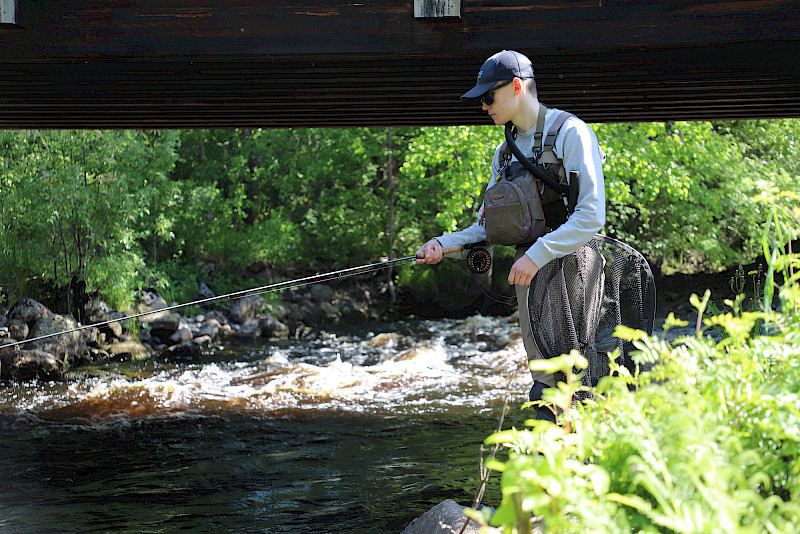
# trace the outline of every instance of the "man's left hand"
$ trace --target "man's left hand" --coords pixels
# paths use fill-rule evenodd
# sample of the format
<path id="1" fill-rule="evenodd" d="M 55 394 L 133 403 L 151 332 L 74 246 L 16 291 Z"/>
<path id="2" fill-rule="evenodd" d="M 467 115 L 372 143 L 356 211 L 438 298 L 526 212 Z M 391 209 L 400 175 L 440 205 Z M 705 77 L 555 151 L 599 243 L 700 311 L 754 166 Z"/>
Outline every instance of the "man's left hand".
<path id="1" fill-rule="evenodd" d="M 508 281 L 510 285 L 518 285 L 529 286 L 533 278 L 537 273 L 539 269 L 537 265 L 527 255 L 523 255 L 513 264 L 508 277 Z"/>

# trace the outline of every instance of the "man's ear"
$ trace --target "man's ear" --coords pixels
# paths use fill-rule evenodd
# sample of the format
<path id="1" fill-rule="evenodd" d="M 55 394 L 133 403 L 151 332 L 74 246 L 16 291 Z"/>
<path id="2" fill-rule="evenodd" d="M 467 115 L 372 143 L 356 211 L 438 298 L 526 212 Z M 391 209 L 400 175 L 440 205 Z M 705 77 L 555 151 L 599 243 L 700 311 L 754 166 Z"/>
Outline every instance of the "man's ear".
<path id="1" fill-rule="evenodd" d="M 522 79 L 516 77 L 513 79 L 513 83 L 515 95 L 520 95 L 524 87 L 524 83 Z"/>

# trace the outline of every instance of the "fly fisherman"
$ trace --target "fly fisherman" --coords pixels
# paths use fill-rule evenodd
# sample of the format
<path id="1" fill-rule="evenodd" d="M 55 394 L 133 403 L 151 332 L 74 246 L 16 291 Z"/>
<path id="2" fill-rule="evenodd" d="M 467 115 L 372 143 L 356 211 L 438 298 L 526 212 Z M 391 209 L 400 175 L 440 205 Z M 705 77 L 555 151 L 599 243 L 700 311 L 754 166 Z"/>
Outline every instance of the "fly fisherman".
<path id="1" fill-rule="evenodd" d="M 544 162 L 545 140 L 549 140 L 551 154 L 563 168 L 560 176 L 577 177 L 577 199 L 567 220 L 559 225 L 543 220 L 538 232 L 534 230 L 517 239 L 523 243 L 506 242 L 492 230 L 491 217 L 487 206 L 501 195 L 489 192 L 501 176 L 508 176 L 517 159 L 503 142 L 495 151 L 491 166 L 491 179 L 487 187 L 487 194 L 477 222 L 463 230 L 431 239 L 420 248 L 418 263 L 436 264 L 443 258 L 443 248 L 486 240 L 498 244 L 513 244 L 517 249 L 514 263 L 508 275 L 509 284 L 514 285 L 519 309 L 519 320 L 528 360 L 542 358 L 531 331 L 527 302 L 527 290 L 539 269 L 552 260 L 574 252 L 591 240 L 605 223 L 605 199 L 602 163 L 604 158 L 594 132 L 580 119 L 555 109 L 548 109 L 539 103 L 531 61 L 521 53 L 504 50 L 487 59 L 479 71 L 476 86 L 460 97 L 466 103 L 479 99 L 483 108 L 496 125 L 514 127 L 516 144 L 526 158 L 537 156 L 538 163 Z M 531 371 L 534 383 L 529 395 L 532 400 L 540 400 L 543 388 L 556 386 L 554 375 Z M 552 411 L 540 409 L 536 417 L 553 420 Z M 548 208 L 544 207 L 540 219 L 547 219 Z"/>

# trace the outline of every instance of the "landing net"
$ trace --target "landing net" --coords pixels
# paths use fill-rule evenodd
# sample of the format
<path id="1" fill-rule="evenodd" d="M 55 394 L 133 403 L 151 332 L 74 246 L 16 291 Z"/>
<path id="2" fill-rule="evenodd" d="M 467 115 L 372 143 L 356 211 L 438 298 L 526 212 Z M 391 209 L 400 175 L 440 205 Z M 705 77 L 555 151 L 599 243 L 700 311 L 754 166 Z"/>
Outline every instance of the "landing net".
<path id="1" fill-rule="evenodd" d="M 555 357 L 577 349 L 588 361 L 589 365 L 582 378 L 584 386 L 595 387 L 601 377 L 608 375 L 610 371 L 607 353 L 619 348 L 620 352 L 619 362 L 633 373 L 636 367 L 631 358 L 633 344 L 613 336 L 616 326 L 623 325 L 652 334 L 655 312 L 655 285 L 650 267 L 639 252 L 618 240 L 597 234 L 591 241 L 574 253 L 550 262 L 537 273 L 529 290 L 528 303 L 534 340 L 545 358 Z M 557 373 L 556 381 L 566 381 L 565 373 Z M 577 398 L 587 398 L 591 393 L 581 392 Z"/>

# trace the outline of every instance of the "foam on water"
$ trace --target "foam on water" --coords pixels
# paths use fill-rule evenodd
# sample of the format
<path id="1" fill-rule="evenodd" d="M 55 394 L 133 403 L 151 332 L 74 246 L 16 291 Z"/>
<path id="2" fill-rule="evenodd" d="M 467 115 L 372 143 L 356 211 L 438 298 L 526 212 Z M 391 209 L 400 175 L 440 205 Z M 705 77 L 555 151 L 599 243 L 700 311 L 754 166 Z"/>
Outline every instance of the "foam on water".
<path id="1" fill-rule="evenodd" d="M 474 317 L 463 320 L 420 321 L 403 325 L 404 333 L 367 334 L 361 338 L 329 335 L 313 343 L 289 345 L 237 354 L 235 361 L 214 361 L 213 354 L 207 363 L 164 364 L 148 373 L 88 379 L 69 384 L 58 393 L 42 393 L 38 399 L 30 398 L 16 407 L 30 410 L 44 409 L 52 416 L 75 418 L 96 422 L 193 412 L 202 413 L 226 411 L 269 412 L 290 409 L 413 413 L 451 408 L 455 406 L 489 408 L 504 398 L 509 387 L 519 396 L 524 394 L 530 379 L 525 368 L 524 355 L 514 322 L 501 318 Z"/>

